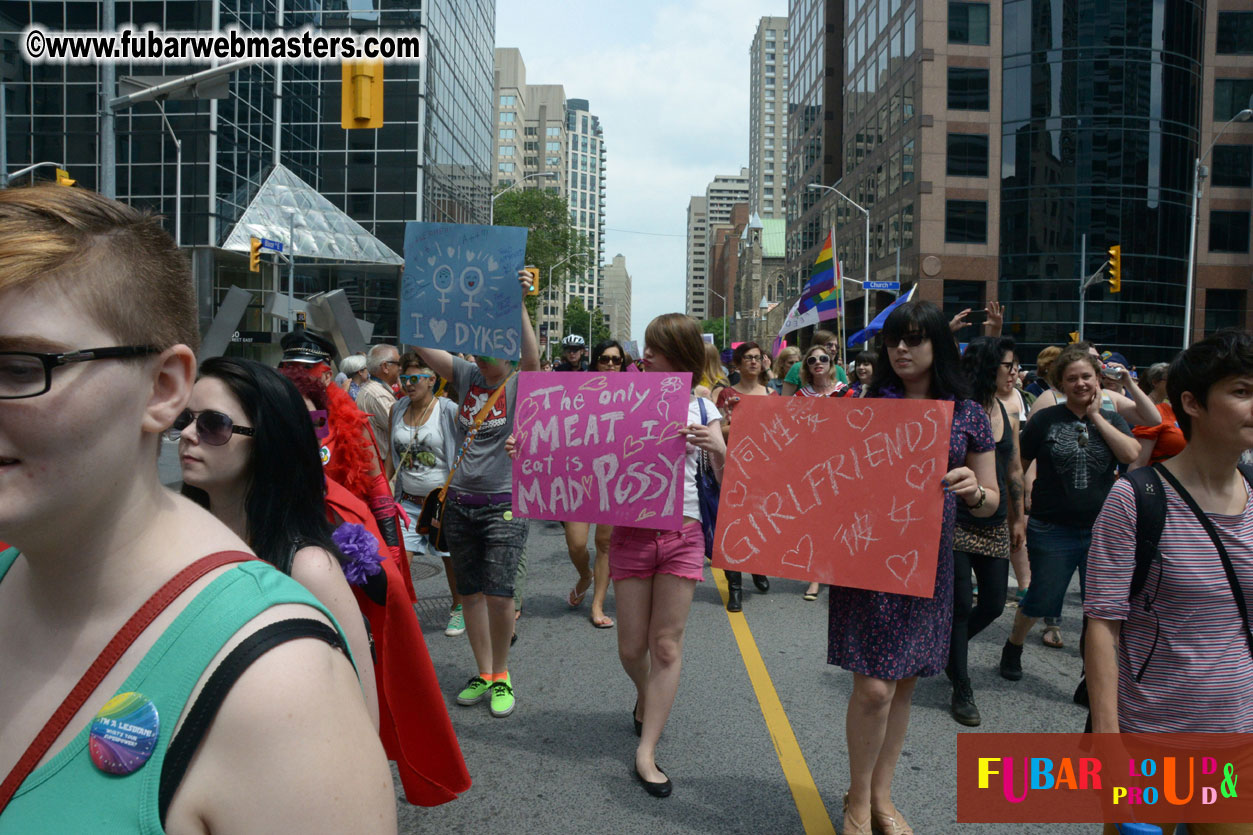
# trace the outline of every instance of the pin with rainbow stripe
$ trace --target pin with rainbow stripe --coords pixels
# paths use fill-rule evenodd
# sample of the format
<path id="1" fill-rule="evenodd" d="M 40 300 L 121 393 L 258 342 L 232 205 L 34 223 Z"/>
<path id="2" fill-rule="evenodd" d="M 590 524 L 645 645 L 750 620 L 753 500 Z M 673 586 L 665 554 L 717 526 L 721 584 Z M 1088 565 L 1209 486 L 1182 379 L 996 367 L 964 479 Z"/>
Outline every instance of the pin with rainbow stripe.
<path id="1" fill-rule="evenodd" d="M 160 720 L 155 704 L 138 692 L 119 693 L 108 701 L 94 717 L 89 730 L 89 754 L 94 765 L 105 773 L 124 775 L 135 772 L 145 764 L 151 756 L 159 736 Z"/>

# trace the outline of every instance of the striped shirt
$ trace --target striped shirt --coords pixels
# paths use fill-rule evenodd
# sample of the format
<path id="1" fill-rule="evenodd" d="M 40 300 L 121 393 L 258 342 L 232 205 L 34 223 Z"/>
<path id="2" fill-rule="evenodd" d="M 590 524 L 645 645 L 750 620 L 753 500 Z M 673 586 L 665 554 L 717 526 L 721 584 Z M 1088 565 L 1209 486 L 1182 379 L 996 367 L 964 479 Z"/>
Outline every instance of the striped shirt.
<path id="1" fill-rule="evenodd" d="M 1094 618 L 1123 621 L 1118 651 L 1119 666 L 1118 711 L 1121 732 L 1253 732 L 1253 663 L 1231 587 L 1211 538 L 1175 490 L 1163 480 L 1167 512 L 1160 544 L 1161 558 L 1152 564 L 1143 589 L 1128 601 L 1135 560 L 1136 505 L 1132 484 L 1121 478 L 1113 487 L 1094 526 L 1087 564 L 1085 614 Z M 1250 610 L 1253 600 L 1253 501 L 1248 501 L 1241 515 L 1208 514 L 1230 557 Z M 1155 639 L 1157 643 L 1140 683 L 1133 679 L 1148 659 Z M 1151 612 L 1145 609 L 1145 596 L 1156 593 Z"/>

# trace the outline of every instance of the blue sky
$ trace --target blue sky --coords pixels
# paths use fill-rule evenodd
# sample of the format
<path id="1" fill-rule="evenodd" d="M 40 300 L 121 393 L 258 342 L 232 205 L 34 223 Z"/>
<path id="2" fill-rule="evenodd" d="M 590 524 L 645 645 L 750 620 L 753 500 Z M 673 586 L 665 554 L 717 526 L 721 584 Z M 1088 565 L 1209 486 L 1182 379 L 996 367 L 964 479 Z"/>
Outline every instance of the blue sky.
<path id="1" fill-rule="evenodd" d="M 632 332 L 641 343 L 645 326 L 658 314 L 683 310 L 686 263 L 686 210 L 689 196 L 702 193 L 715 174 L 736 173 L 748 164 L 749 51 L 760 17 L 787 15 L 787 0 L 697 0 L 681 4 L 654 1 L 569 4 L 541 0 L 497 0 L 496 45 L 521 49 L 529 84 L 563 84 L 567 98 L 586 98 L 603 125 L 607 152 L 605 261 L 624 254 L 633 282 Z M 615 230 L 656 233 L 650 236 Z"/>

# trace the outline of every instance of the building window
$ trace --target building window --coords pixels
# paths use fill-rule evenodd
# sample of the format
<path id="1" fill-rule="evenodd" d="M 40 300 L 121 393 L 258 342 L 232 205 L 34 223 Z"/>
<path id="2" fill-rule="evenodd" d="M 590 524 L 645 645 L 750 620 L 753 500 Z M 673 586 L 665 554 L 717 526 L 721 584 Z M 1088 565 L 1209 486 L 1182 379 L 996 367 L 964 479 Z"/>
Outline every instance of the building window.
<path id="1" fill-rule="evenodd" d="M 985 69 L 949 66 L 948 71 L 947 105 L 949 109 L 987 111 L 989 107 L 989 71 Z M 1252 79 L 1249 84 L 1253 85 Z"/>
<path id="2" fill-rule="evenodd" d="M 1249 251 L 1250 231 L 1250 211 L 1227 211 L 1211 210 L 1210 217 L 1209 250 L 1213 252 L 1225 252 L 1244 253 Z"/>
<path id="3" fill-rule="evenodd" d="M 537 136 L 537 127 L 532 126 L 528 126 L 524 128 L 524 135 L 529 136 Z"/>
<path id="4" fill-rule="evenodd" d="M 499 147 L 499 156 L 515 156 L 515 146 L 511 145 L 504 145 Z"/>
<path id="5" fill-rule="evenodd" d="M 951 44 L 989 45 L 989 6 L 985 3 L 956 2 L 956 0 L 950 0 L 948 7 L 948 39 Z"/>
<path id="6" fill-rule="evenodd" d="M 515 169 L 515 163 L 511 162 L 498 162 L 498 171 L 502 173 L 512 173 Z"/>
<path id="7" fill-rule="evenodd" d="M 546 128 L 546 137 L 561 137 L 561 128 L 558 126 L 550 126 Z"/>
<path id="8" fill-rule="evenodd" d="M 524 143 L 524 150 L 529 151 L 537 151 L 539 143 L 534 141 L 528 141 Z"/>
<path id="9" fill-rule="evenodd" d="M 946 200 L 945 240 L 949 243 L 966 243 L 983 244 L 987 242 L 987 202 L 981 201 Z"/>
<path id="10" fill-rule="evenodd" d="M 545 142 L 545 150 L 549 152 L 560 152 L 561 148 L 561 142 Z"/>
<path id="11" fill-rule="evenodd" d="M 988 136 L 984 134 L 969 134 L 947 133 L 947 158 L 946 173 L 951 176 L 986 177 L 988 162 Z"/>
<path id="12" fill-rule="evenodd" d="M 514 123 L 516 119 L 516 114 L 513 112 L 503 112 L 499 114 L 499 121 L 503 123 Z"/>
<path id="13" fill-rule="evenodd" d="M 1205 293 L 1205 332 L 1209 334 L 1222 329 L 1243 328 L 1244 324 L 1247 292 L 1243 290 L 1219 289 L 1207 289 Z"/>
<path id="14" fill-rule="evenodd" d="M 561 165 L 561 158 L 557 156 L 546 156 L 546 166 L 557 166 Z"/>
<path id="15" fill-rule="evenodd" d="M 914 178 L 914 140 L 911 139 L 902 145 L 902 185 L 906 185 L 913 182 Z"/>
<path id="16" fill-rule="evenodd" d="M 538 164 L 538 156 L 528 156 L 524 158 L 524 165 L 528 167 L 536 167 Z"/>
<path id="17" fill-rule="evenodd" d="M 1237 11 L 1219 11 L 1218 16 L 1217 39 L 1216 50 L 1217 54 L 1253 54 L 1253 12 Z"/>
<path id="18" fill-rule="evenodd" d="M 499 138 L 503 140 L 506 139 L 511 139 L 515 138 L 516 134 L 516 129 L 500 129 L 499 134 Z"/>
<path id="19" fill-rule="evenodd" d="M 1216 145 L 1213 149 L 1213 186 L 1246 188 L 1253 186 L 1253 145 Z"/>
<path id="20" fill-rule="evenodd" d="M 1253 96 L 1253 79 L 1224 79 L 1220 78 L 1215 80 L 1214 110 L 1214 122 L 1225 122 L 1231 119 L 1241 111 L 1249 106 L 1250 97 Z"/>
<path id="21" fill-rule="evenodd" d="M 500 96 L 500 107 L 516 107 L 518 103 L 518 96 Z"/>

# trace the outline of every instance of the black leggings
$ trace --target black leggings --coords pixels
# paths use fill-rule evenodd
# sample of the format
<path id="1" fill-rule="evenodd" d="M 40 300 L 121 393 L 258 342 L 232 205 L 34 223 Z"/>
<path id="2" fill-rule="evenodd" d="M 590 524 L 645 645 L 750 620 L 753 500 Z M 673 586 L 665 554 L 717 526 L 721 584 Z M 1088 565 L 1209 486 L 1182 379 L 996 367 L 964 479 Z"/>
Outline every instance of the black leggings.
<path id="1" fill-rule="evenodd" d="M 968 678 L 968 641 L 997 619 L 1004 610 L 1007 594 L 1009 560 L 954 550 L 954 600 L 950 657 L 950 663 L 955 680 Z M 979 592 L 977 605 L 972 606 L 972 589 L 971 576 L 972 568 L 977 579 Z"/>

